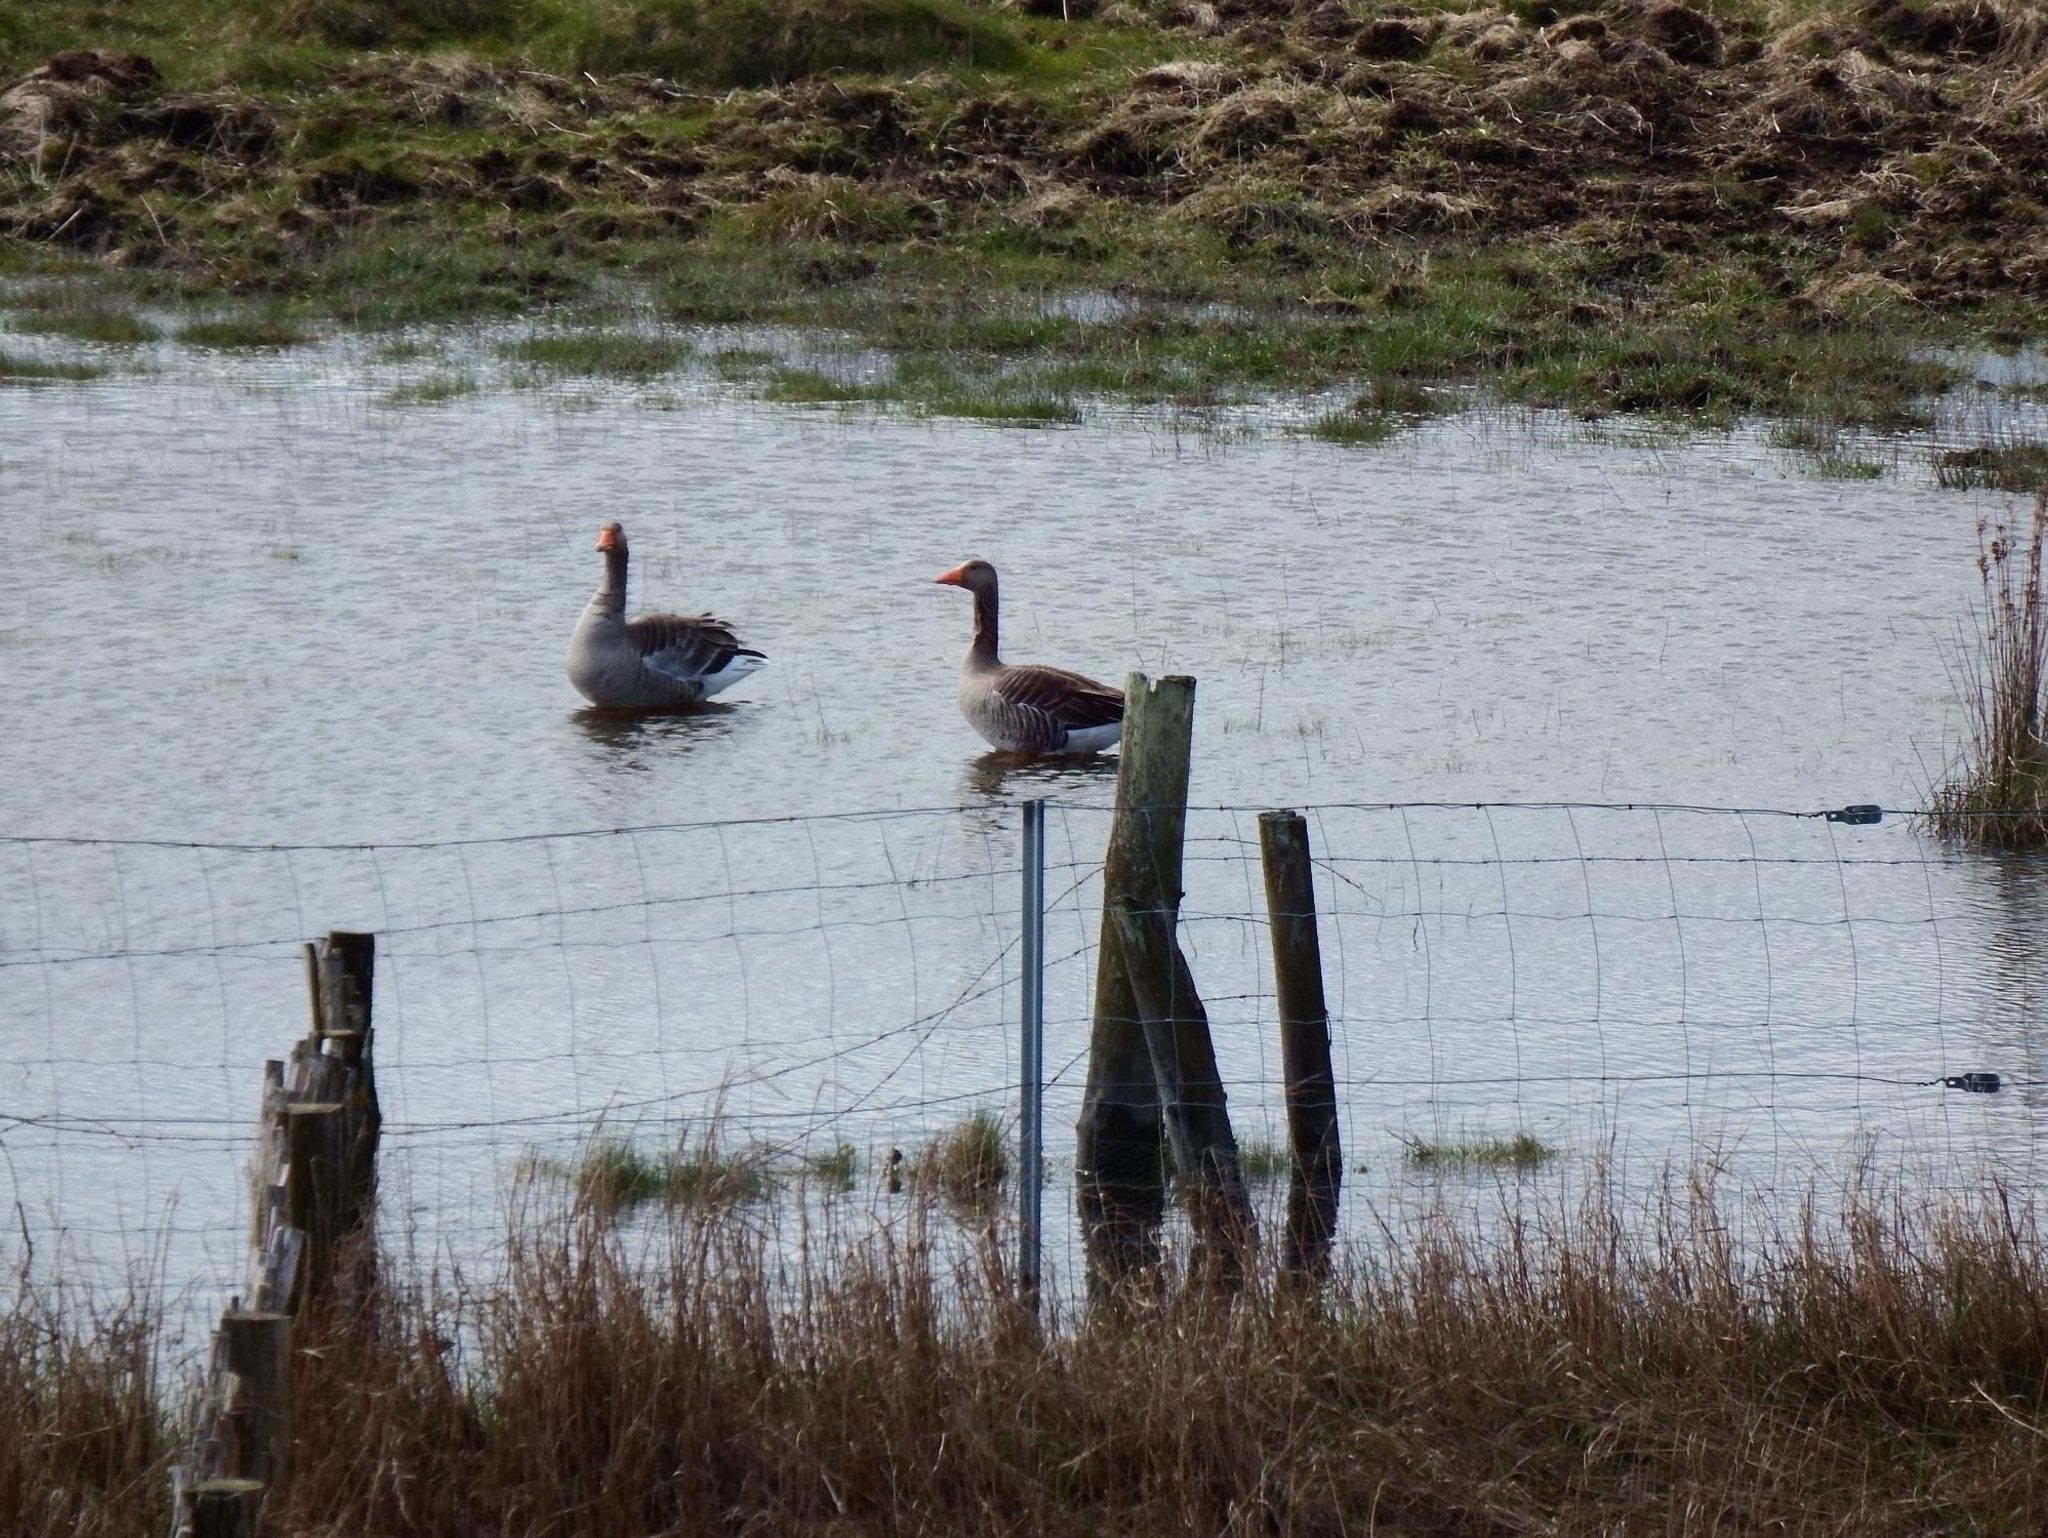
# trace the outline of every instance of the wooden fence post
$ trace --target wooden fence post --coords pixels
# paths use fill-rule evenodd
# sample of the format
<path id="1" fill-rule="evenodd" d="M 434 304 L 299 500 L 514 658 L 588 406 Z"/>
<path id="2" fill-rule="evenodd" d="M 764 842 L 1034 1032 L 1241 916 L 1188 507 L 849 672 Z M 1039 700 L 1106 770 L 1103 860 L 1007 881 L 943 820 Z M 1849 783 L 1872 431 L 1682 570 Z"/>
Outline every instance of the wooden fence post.
<path id="1" fill-rule="evenodd" d="M 223 1363 L 235 1381 L 226 1416 L 233 1430 L 234 1449 L 227 1462 L 227 1474 L 253 1480 L 266 1487 L 278 1482 L 283 1474 L 289 1442 L 291 1316 L 286 1313 L 232 1310 L 224 1313 L 219 1326 Z"/>
<path id="2" fill-rule="evenodd" d="M 290 1437 L 290 1374 L 295 1317 L 335 1298 L 337 1259 L 356 1256 L 357 1268 L 341 1295 L 351 1302 L 372 1279 L 376 1152 L 381 1121 L 371 1068 L 373 935 L 336 932 L 324 945 L 305 948 L 311 1025 L 286 1060 L 265 1063 L 260 1124 L 253 1160 L 247 1308 L 234 1299 L 217 1328 L 183 1459 L 173 1469 L 172 1538 L 254 1538 L 266 1500 L 284 1481 Z"/>
<path id="3" fill-rule="evenodd" d="M 1191 1272 L 1196 1282 L 1228 1292 L 1240 1287 L 1256 1236 L 1254 1217 L 1244 1182 L 1206 1013 L 1174 931 L 1175 915 L 1131 891 L 1121 895 L 1114 920 L 1157 1083 L 1163 1119 L 1177 1169 L 1187 1189 L 1196 1244 Z"/>
<path id="4" fill-rule="evenodd" d="M 1335 1231 L 1342 1165 L 1328 1017 L 1319 947 L 1310 848 L 1305 819 L 1293 810 L 1265 812 L 1258 819 L 1270 928 L 1290 1149 L 1290 1177 L 1282 1276 L 1292 1283 L 1312 1287 L 1327 1274 Z"/>
<path id="5" fill-rule="evenodd" d="M 1083 1234 L 1089 1299 L 1104 1302 L 1135 1278 L 1156 1272 L 1165 1201 L 1162 1135 L 1156 1078 L 1123 958 L 1121 937 L 1114 916 L 1120 895 L 1135 889 L 1153 906 L 1179 906 L 1195 680 L 1173 675 L 1154 682 L 1135 672 L 1125 682 L 1126 712 L 1120 750 L 1115 807 L 1104 865 L 1104 900 L 1087 1078 L 1077 1129 L 1076 1162 L 1077 1205 Z"/>

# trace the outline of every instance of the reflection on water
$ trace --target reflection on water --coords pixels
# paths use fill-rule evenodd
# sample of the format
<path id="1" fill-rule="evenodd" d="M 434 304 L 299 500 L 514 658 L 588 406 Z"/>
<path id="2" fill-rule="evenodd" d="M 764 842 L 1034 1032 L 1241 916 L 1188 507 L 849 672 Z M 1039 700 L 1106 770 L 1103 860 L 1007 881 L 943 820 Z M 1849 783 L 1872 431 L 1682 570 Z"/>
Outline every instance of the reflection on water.
<path id="1" fill-rule="evenodd" d="M 968 763 L 963 781 L 969 795 L 993 800 L 1073 797 L 1093 799 L 1102 789 L 1114 787 L 1119 761 L 1115 754 L 1049 756 L 991 751 Z"/>
<path id="2" fill-rule="evenodd" d="M 569 719 L 602 753 L 606 766 L 630 772 L 646 772 L 661 767 L 662 757 L 688 753 L 697 747 L 732 736 L 737 718 L 747 707 L 737 702 L 708 701 L 686 709 L 653 712 L 608 710 L 588 707 L 572 712 Z"/>

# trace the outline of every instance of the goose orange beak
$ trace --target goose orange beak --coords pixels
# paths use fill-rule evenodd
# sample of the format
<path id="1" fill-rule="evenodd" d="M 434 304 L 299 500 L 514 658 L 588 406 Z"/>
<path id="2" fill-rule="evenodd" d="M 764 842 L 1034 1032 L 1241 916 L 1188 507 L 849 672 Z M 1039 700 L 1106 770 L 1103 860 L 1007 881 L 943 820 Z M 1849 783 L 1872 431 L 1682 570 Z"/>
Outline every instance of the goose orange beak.
<path id="1" fill-rule="evenodd" d="M 600 528 L 595 549 L 600 552 L 608 552 L 616 547 L 616 536 L 610 526 Z"/>
<path id="2" fill-rule="evenodd" d="M 935 583 L 950 585 L 964 585 L 964 579 L 963 575 L 965 568 L 964 564 L 942 573 L 933 579 Z"/>

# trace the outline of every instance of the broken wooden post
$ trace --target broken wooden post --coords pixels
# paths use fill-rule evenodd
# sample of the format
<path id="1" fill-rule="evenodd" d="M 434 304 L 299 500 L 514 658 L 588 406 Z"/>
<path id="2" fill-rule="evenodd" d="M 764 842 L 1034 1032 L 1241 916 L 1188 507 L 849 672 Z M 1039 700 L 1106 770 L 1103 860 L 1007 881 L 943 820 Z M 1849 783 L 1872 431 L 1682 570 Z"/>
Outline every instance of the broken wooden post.
<path id="1" fill-rule="evenodd" d="M 285 1182 L 287 1223 L 306 1235 L 305 1254 L 293 1307 L 327 1296 L 337 1249 L 348 1230 L 344 1224 L 344 1104 L 337 1102 L 314 1101 L 289 1104 L 285 1109 L 287 1173 Z"/>
<path id="2" fill-rule="evenodd" d="M 1157 1088 L 1152 1063 L 1125 967 L 1114 913 L 1120 896 L 1135 889 L 1152 905 L 1178 908 L 1191 743 L 1193 678 L 1173 675 L 1154 682 L 1137 672 L 1128 676 L 1115 805 L 1104 865 L 1104 900 L 1087 1079 L 1077 1130 L 1076 1183 L 1090 1300 L 1100 1300 L 1156 1267 L 1165 1205 L 1165 1177 Z"/>
<path id="3" fill-rule="evenodd" d="M 182 1517 L 192 1538 L 256 1538 L 264 1488 L 259 1481 L 232 1477 L 217 1477 L 194 1485 L 184 1496 L 188 1508 Z"/>
<path id="4" fill-rule="evenodd" d="M 1341 1175 L 1341 1155 L 1328 1015 L 1321 966 L 1310 849 L 1305 820 L 1297 811 L 1263 812 L 1258 821 L 1270 929 L 1290 1151 L 1290 1177 L 1282 1276 L 1292 1283 L 1312 1287 L 1327 1274 L 1335 1232 Z"/>
<path id="5" fill-rule="evenodd" d="M 252 1480 L 267 1488 L 282 1481 L 289 1441 L 291 1315 L 279 1312 L 232 1310 L 223 1313 L 219 1327 L 222 1363 L 233 1382 L 225 1418 L 233 1434 L 224 1470 L 227 1475 Z"/>
<path id="6" fill-rule="evenodd" d="M 1158 1089 L 1162 1117 L 1177 1170 L 1187 1192 L 1195 1246 L 1191 1275 L 1198 1284 L 1230 1292 L 1241 1286 L 1256 1237 L 1255 1220 L 1243 1178 L 1207 1016 L 1175 934 L 1176 914 L 1132 892 L 1122 894 L 1113 917 Z"/>

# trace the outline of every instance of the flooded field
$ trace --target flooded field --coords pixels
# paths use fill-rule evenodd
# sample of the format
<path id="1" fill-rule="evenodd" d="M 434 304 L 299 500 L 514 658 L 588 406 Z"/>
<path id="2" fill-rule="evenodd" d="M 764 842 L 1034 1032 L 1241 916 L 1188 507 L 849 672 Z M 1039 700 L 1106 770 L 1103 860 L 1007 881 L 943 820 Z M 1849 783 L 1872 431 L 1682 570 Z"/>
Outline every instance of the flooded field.
<path id="1" fill-rule="evenodd" d="M 1678 442 L 1556 419 L 1469 412 L 1353 449 L 1290 436 L 1283 408 L 1239 433 L 1114 412 L 1050 431 L 748 403 L 694 372 L 649 386 L 494 389 L 399 405 L 422 371 L 342 341 L 281 356 L 156 350 L 157 373 L 0 393 L 0 494 L 11 550 L 0 576 L 0 1055 L 6 1194 L 38 1241 L 114 1267 L 152 1253 L 175 1284 L 217 1284 L 240 1267 L 242 1174 L 262 1064 L 303 1028 L 297 940 L 335 926 L 380 930 L 378 1025 L 390 1202 L 422 1251 L 488 1254 L 514 1170 L 605 1125 L 654 1140 L 721 1109 L 727 1136 L 797 1151 L 852 1142 L 869 1198 L 880 1157 L 1015 1096 L 1017 800 L 1054 800 L 1048 1057 L 1056 1182 L 1067 1179 L 1111 764 L 1009 768 L 986 759 L 952 699 L 968 604 L 931 577 L 973 554 L 1002 569 L 1006 653 L 1118 680 L 1131 668 L 1199 678 L 1187 929 L 1243 1135 L 1276 1137 L 1280 1099 L 1256 861 L 1256 809 L 1313 806 L 1353 1202 L 1488 1198 L 1500 1176 L 1420 1173 L 1403 1144 L 1532 1132 L 1572 1170 L 1609 1157 L 1640 1185 L 1707 1159 L 1787 1199 L 1864 1164 L 1966 1187 L 1992 1167 L 2025 1179 L 2039 1148 L 2041 869 L 1944 850 L 1897 816 L 1869 829 L 1775 815 L 1861 803 L 1918 806 L 1961 735 L 1949 649 L 1975 595 L 1977 521 L 2021 516 L 2021 498 L 1937 487 L 1924 439 L 1861 441 L 1880 478 L 1823 480 L 1759 429 Z M 595 529 L 616 517 L 631 534 L 633 607 L 714 609 L 770 664 L 702 714 L 622 721 L 584 712 L 561 670 L 567 635 L 599 575 Z M 1978 1069 L 2006 1076 L 1999 1095 L 1965 1095 L 1927 1081 Z"/>

